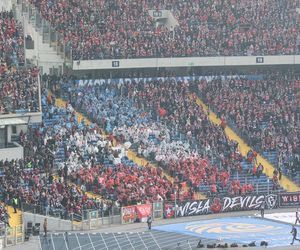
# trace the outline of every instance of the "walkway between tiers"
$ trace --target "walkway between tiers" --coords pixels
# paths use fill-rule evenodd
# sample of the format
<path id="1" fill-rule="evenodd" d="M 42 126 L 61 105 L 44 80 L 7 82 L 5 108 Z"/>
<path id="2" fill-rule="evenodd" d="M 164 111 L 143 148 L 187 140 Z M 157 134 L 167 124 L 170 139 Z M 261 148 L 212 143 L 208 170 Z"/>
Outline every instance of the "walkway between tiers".
<path id="1" fill-rule="evenodd" d="M 239 146 L 239 149 L 241 153 L 245 158 L 246 156 L 248 151 L 251 149 L 244 140 L 239 137 L 231 128 L 227 126 L 225 129 L 225 132 L 229 139 L 232 140 L 237 141 Z M 280 184 L 283 188 L 289 192 L 291 192 L 300 191 L 300 187 L 294 183 L 289 179 L 285 176 L 283 174 Z M 264 167 L 264 173 L 270 178 L 274 177 L 273 176 L 273 172 L 275 169 L 266 159 L 259 154 L 257 156 L 257 162 L 262 164 Z M 217 125 L 220 125 L 221 121 L 220 120 L 215 113 L 210 110 L 209 111 L 209 117 L 210 121 Z M 208 108 L 199 97 L 197 97 L 196 102 L 199 106 L 203 106 L 202 107 L 206 112 Z"/>
<path id="2" fill-rule="evenodd" d="M 128 150 L 127 156 L 129 160 L 131 160 L 140 166 L 147 167 L 156 168 L 156 166 L 152 164 L 147 160 L 145 158 L 139 157 L 136 154 L 136 153 L 131 150 Z M 87 125 L 90 125 L 92 122 L 80 112 L 76 111 L 76 115 L 77 115 L 79 121 L 82 121 L 80 120 L 84 119 Z M 63 106 L 65 109 L 66 105 L 66 101 L 65 101 L 60 98 L 56 98 L 56 102 L 55 105 L 62 108 Z M 163 175 L 171 182 L 173 183 L 174 182 L 174 178 L 172 177 L 164 171 L 163 170 Z M 196 194 L 196 199 L 202 199 L 207 198 L 202 193 L 198 192 Z M 51 93 L 50 90 L 49 93 Z"/>

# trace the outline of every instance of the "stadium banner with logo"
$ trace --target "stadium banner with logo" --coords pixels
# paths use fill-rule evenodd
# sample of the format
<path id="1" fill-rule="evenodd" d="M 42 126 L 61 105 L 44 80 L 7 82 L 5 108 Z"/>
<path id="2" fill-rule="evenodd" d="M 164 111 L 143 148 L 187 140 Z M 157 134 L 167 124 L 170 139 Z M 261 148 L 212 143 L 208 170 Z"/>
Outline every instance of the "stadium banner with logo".
<path id="1" fill-rule="evenodd" d="M 141 78 L 126 78 L 104 79 L 94 79 L 78 80 L 74 81 L 81 87 L 88 86 L 100 86 L 104 84 L 123 84 L 129 82 L 129 83 L 134 82 L 139 82 L 160 81 L 170 80 L 181 81 L 189 81 L 202 80 L 211 81 L 214 79 L 223 79 L 221 80 L 230 79 L 235 79 L 242 78 L 252 80 L 262 80 L 264 76 L 260 75 L 229 75 L 227 76 L 193 76 L 171 77 L 163 77 Z"/>
<path id="2" fill-rule="evenodd" d="M 257 210 L 261 208 L 264 203 L 266 209 L 267 208 L 271 209 L 278 206 L 278 198 L 277 194 L 272 194 L 268 195 L 256 195 L 234 196 L 227 196 L 220 198 L 213 198 L 195 201 L 187 201 L 178 203 L 176 209 L 174 203 L 166 202 L 164 208 L 164 218 L 171 218 L 175 216 L 175 211 L 177 217 L 181 217 L 206 214 L 227 212 L 247 210 Z"/>
<path id="3" fill-rule="evenodd" d="M 140 204 L 142 205 L 137 205 L 122 207 L 121 211 L 122 211 L 121 217 L 122 219 L 122 224 L 132 223 L 137 222 L 145 222 L 150 214 L 151 216 L 152 214 L 152 204 Z"/>
<path id="4" fill-rule="evenodd" d="M 279 195 L 279 203 L 280 207 L 295 207 L 300 206 L 300 192 L 296 193 L 283 193 Z"/>
<path id="5" fill-rule="evenodd" d="M 135 207 L 136 206 L 125 206 L 127 207 L 122 207 L 121 212 L 122 224 L 131 223 L 133 223 L 136 218 Z"/>

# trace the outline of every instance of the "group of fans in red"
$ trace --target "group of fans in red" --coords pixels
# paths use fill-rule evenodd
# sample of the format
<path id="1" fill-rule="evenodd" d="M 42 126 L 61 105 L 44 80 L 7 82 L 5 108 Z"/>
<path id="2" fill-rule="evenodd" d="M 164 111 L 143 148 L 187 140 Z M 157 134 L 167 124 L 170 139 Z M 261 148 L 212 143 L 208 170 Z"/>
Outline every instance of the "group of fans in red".
<path id="1" fill-rule="evenodd" d="M 121 84 L 112 83 L 95 86 L 80 86 L 74 77 L 67 75 L 55 78 L 45 76 L 42 81 L 43 86 L 53 87 L 53 96 L 43 87 L 41 97 L 38 82 L 39 72 L 36 67 L 23 68 L 25 62 L 23 28 L 15 19 L 12 12 L 0 12 L 0 115 L 41 111 L 39 105 L 40 97 L 43 108 L 43 123 L 29 127 L 27 132 L 20 131 L 18 142 L 24 147 L 25 157 L 21 160 L 0 160 L 0 198 L 3 203 L 0 207 L 0 220 L 9 226 L 9 216 L 4 206 L 11 204 L 15 209 L 33 206 L 39 207 L 42 214 L 58 215 L 68 220 L 71 214 L 83 214 L 84 210 L 91 209 L 100 210 L 104 215 L 121 206 L 169 200 L 181 202 L 187 199 L 196 199 L 198 193 L 208 189 L 207 196 L 218 197 L 224 195 L 244 195 L 254 193 L 260 178 L 267 178 L 262 164 L 257 161 L 257 154 L 263 154 L 276 168 L 271 176 L 272 192 L 276 192 L 280 187 L 280 181 L 283 174 L 299 183 L 300 161 L 300 77 L 296 71 L 280 72 L 252 72 L 248 75 L 232 73 L 216 74 L 209 80 L 204 77 L 193 80 L 176 80 L 174 73 L 166 72 L 164 79 L 141 81 L 137 80 L 125 81 Z M 297 45 L 299 16 L 296 11 L 299 1 L 266 1 L 257 5 L 249 1 L 199 1 L 166 1 L 162 0 L 140 1 L 99 1 L 29 0 L 43 16 L 63 36 L 67 46 L 72 48 L 74 60 L 112 59 L 127 58 L 258 55 L 258 54 L 281 55 L 296 54 L 300 52 Z M 161 25 L 157 25 L 147 12 L 151 9 L 170 9 L 179 23 L 172 31 Z M 244 157 L 237 142 L 229 139 L 225 131 L 227 126 L 233 127 L 252 148 Z M 151 162 L 145 167 L 139 166 L 127 158 L 128 149 Z M 296 226 L 300 221 L 300 215 L 297 209 L 295 225 L 291 232 L 293 236 L 292 244 L 298 239 Z M 218 126 L 209 120 L 209 116 L 213 110 L 222 122 Z M 66 107 L 57 107 L 55 93 L 66 101 Z M 93 123 L 78 119 L 76 110 L 81 110 Z M 199 97 L 209 106 L 207 110 L 198 105 L 197 101 Z M 102 200 L 87 196 L 88 191 L 100 196 Z M 247 181 L 234 178 L 244 173 Z M 152 217 L 146 220 L 151 230 Z M 262 218 L 265 208 L 261 207 Z"/>

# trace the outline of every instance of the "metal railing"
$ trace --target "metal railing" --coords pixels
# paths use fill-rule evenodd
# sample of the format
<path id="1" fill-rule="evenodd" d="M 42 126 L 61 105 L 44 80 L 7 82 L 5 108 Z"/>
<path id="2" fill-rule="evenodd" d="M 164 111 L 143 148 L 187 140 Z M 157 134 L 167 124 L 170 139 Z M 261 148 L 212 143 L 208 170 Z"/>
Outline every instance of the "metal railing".
<path id="1" fill-rule="evenodd" d="M 105 225 L 117 224 L 121 224 L 121 215 L 119 214 L 115 214 L 110 210 L 107 216 L 104 215 L 103 211 L 98 210 L 94 210 L 90 211 L 91 210 L 86 210 L 83 217 L 77 214 L 71 214 L 71 230 L 87 230 L 98 229 Z"/>
<path id="2" fill-rule="evenodd" d="M 87 230 L 100 228 L 103 225 L 117 224 L 121 224 L 121 209 L 118 207 L 112 207 L 106 210 L 100 208 L 96 210 L 94 209 L 83 210 L 81 214 L 75 213 L 68 213 L 64 208 L 58 209 L 53 208 L 48 206 L 38 205 L 22 204 L 22 211 L 26 212 L 25 217 L 25 222 L 31 222 L 34 224 L 38 223 L 42 224 L 44 219 L 44 218 L 48 218 L 48 230 L 50 231 L 59 229 L 64 231 L 83 230 Z"/>
<path id="3" fill-rule="evenodd" d="M 24 230 L 24 226 L 23 224 L 13 227 L 9 227 L 4 223 L 0 223 L 0 249 L 2 249 L 4 247 L 15 246 L 13 245 L 22 244 L 24 241 L 24 235 L 25 237 Z"/>

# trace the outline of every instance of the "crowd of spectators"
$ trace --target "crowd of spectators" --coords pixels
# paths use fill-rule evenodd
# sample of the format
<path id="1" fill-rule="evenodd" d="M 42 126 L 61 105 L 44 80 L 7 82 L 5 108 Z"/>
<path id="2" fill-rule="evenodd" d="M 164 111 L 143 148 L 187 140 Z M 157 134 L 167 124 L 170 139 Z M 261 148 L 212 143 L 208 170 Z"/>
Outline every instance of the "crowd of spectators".
<path id="1" fill-rule="evenodd" d="M 0 236 L 4 236 L 2 234 L 3 231 L 2 230 L 6 227 L 1 225 L 7 225 L 8 227 L 10 226 L 9 221 L 9 217 L 8 212 L 6 208 L 6 204 L 0 202 Z"/>
<path id="2" fill-rule="evenodd" d="M 71 126 L 69 131 L 63 131 L 70 125 L 69 120 L 74 119 L 74 115 L 65 116 L 65 120 L 61 120 L 62 123 L 60 127 L 56 124 L 48 124 L 49 128 L 43 123 L 38 127 L 33 127 L 26 133 L 20 132 L 20 142 L 24 148 L 26 157 L 22 160 L 0 161 L 1 176 L 0 187 L 1 201 L 5 204 L 10 204 L 17 208 L 38 212 L 45 214 L 57 215 L 65 218 L 69 217 L 72 213 L 82 215 L 83 211 L 90 209 L 102 209 L 103 213 L 104 206 L 108 209 L 112 202 L 108 202 L 104 203 L 95 198 L 89 198 L 84 189 L 79 188 L 73 184 L 67 184 L 67 174 L 59 174 L 59 178 L 54 178 L 55 171 L 53 167 L 56 152 L 59 145 L 59 136 L 67 136 L 63 133 L 71 132 L 75 128 Z M 55 98 L 47 98 L 43 95 L 44 112 L 44 116 L 47 120 L 57 111 L 53 104 Z M 54 129 L 61 129 L 59 131 Z"/>
<path id="3" fill-rule="evenodd" d="M 265 154 L 267 157 L 272 152 L 276 154 L 276 162 L 278 175 L 283 171 L 293 176 L 300 170 L 300 149 L 299 145 L 300 111 L 300 78 L 298 74 L 294 72 L 288 72 L 284 74 L 278 72 L 276 73 L 266 73 L 263 80 L 250 80 L 246 78 L 229 79 L 227 80 L 216 79 L 210 82 L 203 80 L 198 83 L 199 92 L 210 106 L 215 109 L 219 117 L 224 116 L 232 123 L 255 150 Z"/>
<path id="4" fill-rule="evenodd" d="M 88 198 L 87 194 L 73 184 L 67 184 L 63 178 L 55 178 L 51 172 L 47 173 L 25 159 L 23 160 L 1 161 L 0 163 L 2 171 L 3 171 L 0 178 L 1 182 L 0 190 L 2 195 L 2 201 L 7 204 L 12 204 L 18 208 L 29 209 L 33 212 L 33 208 L 45 214 L 58 215 L 64 217 L 66 217 L 72 213 L 81 214 L 83 210 L 99 208 L 100 203 L 96 199 Z M 13 199 L 17 199 L 17 202 L 13 203 Z"/>
<path id="5" fill-rule="evenodd" d="M 114 128 L 113 133 L 114 137 L 120 142 L 124 143 L 128 142 L 132 143 L 130 148 L 136 149 L 138 155 L 146 158 L 152 160 L 167 162 L 171 160 L 175 160 L 186 159 L 191 156 L 191 149 L 189 143 L 178 140 L 176 141 L 172 140 L 172 136 L 171 132 L 166 125 L 159 122 L 152 122 L 146 123 L 140 123 L 129 126 L 123 125 L 123 126 Z"/>
<path id="6" fill-rule="evenodd" d="M 37 68 L 33 68 L 27 69 L 23 68 L 25 60 L 23 27 L 21 25 L 14 17 L 12 11 L 1 11 L 0 14 L 0 115 L 9 113 L 26 112 L 34 112 L 39 110 L 39 105 L 38 72 Z M 43 161 L 47 162 L 48 156 L 40 151 L 40 155 L 26 157 L 23 161 L 14 161 L 10 162 L 6 161 L 0 161 L 0 184 L 0 198 L 1 202 L 0 211 L 0 221 L 3 222 L 9 226 L 9 217 L 6 208 L 6 204 L 12 204 L 12 200 L 15 193 L 22 184 L 14 182 L 22 178 L 21 175 L 20 169 L 30 168 L 34 166 L 40 169 L 44 167 Z M 30 141 L 26 141 L 26 134 L 21 133 L 21 145 L 30 144 Z"/>
<path id="7" fill-rule="evenodd" d="M 84 210 L 102 208 L 112 204 L 126 205 L 164 200 L 174 200 L 174 190 L 179 189 L 178 196 L 179 200 L 191 198 L 201 185 L 208 185 L 213 195 L 224 189 L 231 195 L 253 193 L 253 184 L 231 179 L 233 173 L 243 171 L 242 163 L 245 159 L 254 166 L 250 170 L 252 175 L 258 178 L 263 174 L 263 167 L 260 163 L 256 168 L 256 152 L 276 152 L 278 169 L 274 171 L 273 183 L 276 190 L 283 169 L 292 174 L 299 170 L 300 162 L 299 132 L 300 118 L 300 77 L 292 71 L 286 74 L 267 73 L 261 81 L 240 77 L 223 80 L 217 77 L 210 82 L 205 79 L 193 82 L 170 80 L 158 80 L 80 87 L 72 83 L 65 94 L 68 100 L 66 107 L 62 108 L 55 106 L 55 98 L 44 91 L 41 102 L 43 106 L 43 121 L 41 125 L 30 127 L 28 133 L 20 132 L 20 142 L 24 148 L 26 157 L 22 160 L 0 161 L 0 193 L 2 202 L 25 207 L 39 207 L 44 214 L 59 214 L 65 217 L 73 213 L 82 214 Z M 300 0 L 253 1 L 219 0 L 211 1 L 173 0 L 127 1 L 96 0 L 92 1 L 30 0 L 58 32 L 63 33 L 66 44 L 73 48 L 73 56 L 75 60 L 118 58 L 251 55 L 299 54 L 299 17 L 296 9 L 300 4 Z M 39 111 L 38 68 L 24 69 L 17 68 L 24 62 L 24 41 L 22 27 L 14 18 L 12 12 L 0 12 L 0 114 Z M 248 141 L 255 150 L 248 153 L 247 160 L 242 157 L 237 142 L 228 139 L 223 130 L 230 121 Z M 180 24 L 172 30 L 155 23 L 148 13 L 150 9 L 170 9 Z M 208 117 L 209 113 L 196 104 L 195 89 L 216 112 L 222 121 L 220 126 L 213 124 Z M 129 163 L 126 153 L 128 148 L 135 150 L 138 155 L 156 163 L 158 168 L 142 167 Z M 95 123 L 88 126 L 84 120 L 79 121 L 74 108 L 84 112 Z M 0 205 L 0 219 L 9 225 L 5 206 Z M 65 79 L 47 78 L 52 87 L 63 83 Z M 87 195 L 88 190 L 103 197 L 102 202 Z M 59 161 L 58 178 L 54 177 L 54 162 Z M 163 175 L 165 170 L 175 179 L 173 184 Z M 126 146 L 114 145 L 114 139 Z M 103 129 L 110 135 L 104 136 Z"/>
<path id="8" fill-rule="evenodd" d="M 126 97 L 128 93 L 127 85 L 114 90 L 115 86 L 109 86 L 103 91 L 103 86 L 98 88 L 87 88 L 83 90 L 77 89 L 70 96 L 70 101 L 74 103 L 78 109 L 83 110 L 95 121 L 103 127 L 106 131 L 111 132 L 118 141 L 130 146 L 131 148 L 136 149 L 139 156 L 143 156 L 150 160 L 155 160 L 169 166 L 168 170 L 170 171 L 173 177 L 177 177 L 176 182 L 183 182 L 194 178 L 186 172 L 185 174 L 179 174 L 180 170 L 174 166 L 174 172 L 171 168 L 171 160 L 178 162 L 180 160 L 192 160 L 193 157 L 198 159 L 196 152 L 192 152 L 189 144 L 179 140 L 175 141 L 170 138 L 172 136 L 167 126 L 159 122 L 154 122 L 151 118 L 149 112 L 139 109 L 135 106 L 133 101 Z M 199 183 L 196 181 L 192 181 L 193 187 L 197 187 Z M 119 96 L 124 94 L 124 97 Z"/>
<path id="9" fill-rule="evenodd" d="M 146 203 L 165 200 L 174 200 L 174 185 L 167 178 L 163 176 L 162 169 L 158 168 L 131 166 L 127 166 L 123 163 L 110 167 L 101 164 L 91 168 L 81 168 L 78 170 L 73 170 L 70 175 L 71 180 L 79 182 L 79 184 L 84 185 L 87 190 L 108 198 L 112 200 L 118 200 L 119 204 L 123 206 L 141 203 Z M 179 197 L 182 199 L 190 198 L 189 197 L 187 192 L 183 192 Z"/>
<path id="10" fill-rule="evenodd" d="M 217 193 L 216 188 L 221 186 L 230 192 L 230 176 L 237 171 L 242 171 L 242 164 L 243 158 L 239 151 L 237 143 L 228 139 L 223 130 L 225 125 L 217 126 L 210 122 L 206 113 L 195 103 L 195 95 L 190 94 L 190 90 L 196 87 L 192 84 L 172 80 L 144 82 L 136 82 L 120 84 L 105 84 L 98 86 L 91 86 L 82 87 L 70 84 L 67 96 L 75 108 L 84 112 L 94 121 L 107 131 L 113 134 L 118 141 L 128 145 L 140 155 L 156 163 L 184 186 L 187 185 L 198 191 L 200 185 L 209 185 L 212 193 Z M 245 192 L 252 190 L 243 188 Z"/>
<path id="11" fill-rule="evenodd" d="M 296 149 L 287 138 L 280 139 L 283 124 L 289 124 L 295 133 L 292 140 L 298 140 L 296 127 L 299 121 L 298 102 L 298 77 L 294 74 L 281 76 L 269 74 L 262 80 L 249 80 L 241 78 L 226 80 L 214 79 L 209 83 L 205 80 L 190 82 L 171 79 L 142 82 L 126 82 L 122 84 L 104 84 L 96 86 L 78 86 L 72 80 L 67 85 L 68 91 L 63 94 L 68 100 L 64 108 L 55 106 L 56 99 L 44 90 L 42 95 L 43 121 L 41 125 L 32 127 L 27 135 L 21 131 L 20 142 L 26 148 L 30 148 L 26 158 L 22 161 L 2 162 L 0 168 L 4 169 L 1 182 L 2 200 L 7 203 L 14 197 L 19 197 L 21 204 L 40 206 L 46 214 L 58 211 L 62 214 L 79 213 L 86 209 L 102 206 L 99 202 L 87 196 L 85 192 L 90 191 L 100 195 L 106 200 L 116 201 L 118 205 L 126 205 L 163 200 L 174 200 L 174 190 L 179 188 L 179 200 L 191 198 L 201 185 L 210 186 L 210 192 L 215 195 L 224 190 L 231 195 L 252 193 L 254 188 L 252 183 L 241 183 L 237 180 L 231 179 L 234 173 L 243 171 L 242 162 L 247 161 L 254 166 L 248 171 L 258 179 L 263 173 L 263 167 L 260 163 L 256 168 L 256 151 L 250 151 L 245 160 L 241 155 L 237 142 L 229 140 L 223 130 L 232 119 L 245 135 L 253 135 L 265 142 L 261 145 L 253 144 L 254 150 L 260 150 L 257 146 L 264 147 L 266 151 L 274 149 L 268 137 L 276 143 L 282 143 L 283 153 L 289 152 L 289 148 Z M 204 95 L 211 108 L 215 107 L 222 121 L 220 126 L 213 124 L 208 118 L 209 110 L 205 111 L 197 105 L 194 90 Z M 128 148 L 134 149 L 139 155 L 157 163 L 158 168 L 145 167 L 129 164 L 126 154 Z M 59 164 L 58 179 L 54 178 L 53 166 L 61 150 L 63 153 L 62 160 Z M 79 120 L 74 109 L 84 112 L 95 123 L 88 125 L 84 119 Z M 175 179 L 173 184 L 162 174 L 165 170 Z M 258 135 L 259 121 L 264 124 L 264 130 Z M 279 172 L 274 174 L 273 182 L 278 184 Z M 272 130 L 265 130 L 272 124 Z M 109 134 L 104 136 L 103 129 Z M 114 140 L 123 143 L 117 145 Z M 77 185 L 69 184 L 68 180 Z M 289 118 L 295 123 L 289 123 Z M 256 131 L 251 125 L 255 125 Z"/>
<path id="12" fill-rule="evenodd" d="M 67 184 L 67 175 L 59 174 L 59 178 L 54 178 L 54 174 L 53 163 L 57 147 L 56 143 L 53 139 L 57 136 L 50 127 L 47 130 L 43 124 L 37 129 L 32 128 L 32 138 L 21 131 L 20 136 L 20 142 L 23 146 L 27 156 L 22 160 L 0 161 L 1 177 L 1 187 L 0 185 L 1 200 L 6 204 L 11 204 L 22 209 L 53 215 L 60 216 L 64 218 L 70 218 L 71 213 L 83 215 L 83 211 L 90 209 L 98 209 L 103 211 L 104 207 L 109 208 L 108 206 L 113 204 L 109 202 L 104 203 L 95 198 L 89 198 L 84 189 L 79 188 L 73 184 Z M 45 111 L 46 117 L 50 115 L 46 109 Z M 17 206 L 13 201 L 17 198 Z M 49 100 L 56 100 L 51 98 Z"/>
<path id="13" fill-rule="evenodd" d="M 39 111 L 39 106 L 38 71 L 36 68 L 26 69 L 12 69 L 3 71 L 0 75 L 0 114 L 14 113 L 21 112 L 34 112 Z"/>
<path id="14" fill-rule="evenodd" d="M 62 169 L 66 165 L 69 172 L 80 168 L 81 167 L 94 167 L 98 163 L 103 163 L 106 158 L 110 161 L 111 164 L 116 164 L 121 162 L 121 158 L 125 156 L 125 148 L 120 148 L 112 147 L 112 142 L 110 138 L 107 138 L 103 135 L 101 130 L 94 124 L 87 125 L 84 119 L 79 121 L 75 111 L 70 103 L 64 108 L 60 108 L 54 105 L 56 97 L 43 95 L 42 99 L 44 115 L 43 113 L 44 119 L 48 123 L 43 123 L 39 128 L 34 130 L 35 139 L 38 140 L 40 145 L 47 145 L 47 147 L 54 156 L 62 149 L 64 154 L 61 164 Z"/>
<path id="15" fill-rule="evenodd" d="M 60 127 L 54 128 L 61 133 L 60 138 L 56 137 L 55 142 L 60 141 L 63 137 L 66 159 L 66 164 L 71 179 L 86 190 L 91 191 L 111 200 L 116 200 L 120 205 L 135 204 L 138 202 L 147 202 L 169 198 L 173 191 L 176 184 L 172 184 L 168 179 L 162 175 L 162 169 L 157 170 L 148 167 L 142 168 L 134 164 L 128 165 L 126 154 L 127 147 L 113 146 L 112 136 L 105 137 L 100 129 L 95 125 L 85 126 L 82 123 L 76 124 L 76 118 L 72 119 L 71 124 L 73 125 L 69 126 L 65 116 L 64 121 L 60 122 Z M 70 103 L 67 106 L 67 113 L 73 113 L 74 111 Z M 179 196 L 185 198 L 190 194 L 186 192 L 182 191 Z M 107 107 L 102 111 L 109 112 L 115 112 Z M 113 122 L 125 122 L 125 119 L 118 119 Z M 48 103 L 51 102 L 48 97 Z M 112 116 L 105 114 L 110 118 Z M 125 106 L 121 108 L 126 108 L 126 104 Z"/>
<path id="16" fill-rule="evenodd" d="M 24 65 L 24 42 L 22 26 L 14 19 L 12 12 L 0 12 L 0 114 L 23 112 L 35 112 L 39 110 L 38 72 L 37 68 L 24 69 L 19 67 Z"/>
<path id="17" fill-rule="evenodd" d="M 4 11 L 0 13 L 0 61 L 1 65 L 0 72 L 2 75 L 2 72 L 6 66 L 9 67 L 13 65 L 17 65 L 16 66 L 24 64 L 25 59 L 24 52 L 24 40 L 23 29 L 21 25 L 14 17 L 12 11 L 8 12 Z"/>
<path id="18" fill-rule="evenodd" d="M 75 0 L 71 1 L 57 0 L 30 0 L 46 20 L 59 32 L 64 36 L 65 43 L 73 48 L 73 56 L 74 60 L 125 58 L 160 57 L 217 56 L 252 55 L 282 55 L 299 54 L 298 38 L 299 34 L 299 15 L 296 10 L 300 5 L 299 0 L 251 1 L 244 0 L 240 1 L 234 0 L 197 1 L 189 0 L 182 2 L 181 0 L 119 1 L 104 0 L 86 1 Z M 178 22 L 178 26 L 169 28 L 161 24 L 157 25 L 155 21 L 149 14 L 148 10 L 170 10 Z"/>

